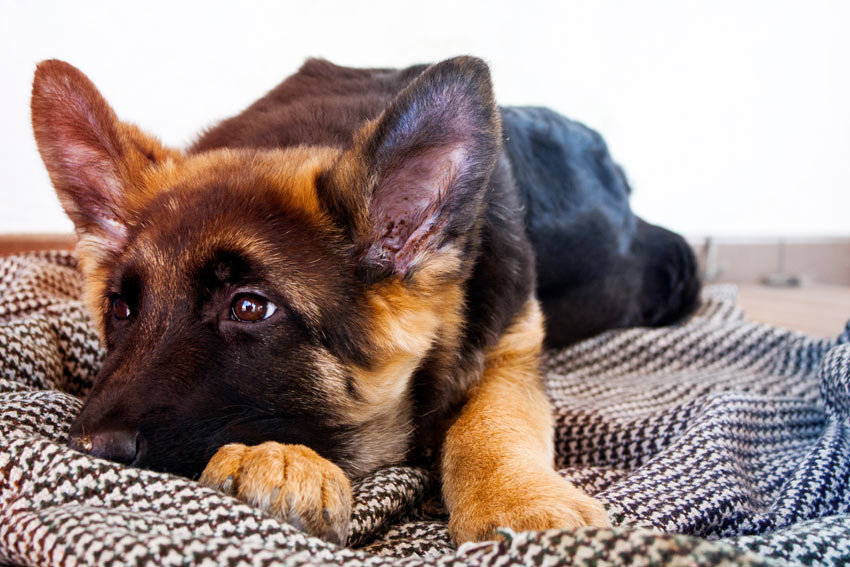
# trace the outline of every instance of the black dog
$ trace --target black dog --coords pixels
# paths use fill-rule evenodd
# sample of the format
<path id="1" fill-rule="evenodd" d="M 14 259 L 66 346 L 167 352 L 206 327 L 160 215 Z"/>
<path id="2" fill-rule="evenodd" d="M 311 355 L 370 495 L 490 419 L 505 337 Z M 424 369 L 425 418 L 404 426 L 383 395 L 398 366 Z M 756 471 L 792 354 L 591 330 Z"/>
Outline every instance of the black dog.
<path id="1" fill-rule="evenodd" d="M 526 232 L 536 254 L 537 294 L 546 315 L 546 342 L 553 346 L 565 345 L 612 328 L 668 325 L 691 313 L 696 305 L 700 288 L 694 256 L 689 246 L 679 235 L 645 222 L 631 212 L 628 202 L 630 188 L 621 169 L 612 161 L 603 138 L 595 131 L 545 108 L 508 107 L 501 110 L 504 147 L 525 211 Z"/>

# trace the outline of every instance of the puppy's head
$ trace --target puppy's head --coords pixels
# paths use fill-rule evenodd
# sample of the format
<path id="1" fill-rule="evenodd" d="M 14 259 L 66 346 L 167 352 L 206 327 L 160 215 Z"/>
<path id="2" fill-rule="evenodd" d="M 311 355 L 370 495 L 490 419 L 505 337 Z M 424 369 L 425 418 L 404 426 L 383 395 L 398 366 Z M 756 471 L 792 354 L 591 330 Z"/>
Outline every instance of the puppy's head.
<path id="1" fill-rule="evenodd" d="M 275 150 L 222 150 L 188 155 L 167 147 L 118 118 L 94 86 L 77 68 L 57 60 L 39 64 L 33 86 L 32 117 L 38 147 L 59 197 L 78 234 L 77 255 L 85 278 L 86 302 L 109 352 L 81 414 L 71 428 L 71 444 L 92 454 L 149 468 L 196 476 L 219 446 L 232 442 L 254 444 L 270 440 L 308 445 L 353 475 L 402 458 L 407 447 L 411 417 L 409 379 L 434 348 L 452 348 L 462 331 L 463 291 L 482 211 L 484 191 L 499 149 L 499 123 L 485 64 L 473 58 L 457 58 L 432 66 L 403 90 L 379 117 L 362 125 L 348 148 L 298 147 Z"/>

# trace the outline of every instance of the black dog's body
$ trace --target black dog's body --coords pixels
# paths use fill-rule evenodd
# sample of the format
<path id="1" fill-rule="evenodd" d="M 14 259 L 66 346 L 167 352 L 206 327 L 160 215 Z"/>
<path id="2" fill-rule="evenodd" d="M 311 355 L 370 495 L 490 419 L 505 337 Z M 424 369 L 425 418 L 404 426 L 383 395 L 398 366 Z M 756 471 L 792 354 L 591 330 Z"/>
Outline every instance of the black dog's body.
<path id="1" fill-rule="evenodd" d="M 512 171 L 525 212 L 526 230 L 536 256 L 537 294 L 547 317 L 547 343 L 553 346 L 568 344 L 608 329 L 631 326 L 653 326 L 669 324 L 690 313 L 696 305 L 699 287 L 693 252 L 679 235 L 645 222 L 633 215 L 628 204 L 630 189 L 621 170 L 612 160 L 602 137 L 586 127 L 545 108 L 510 108 L 502 108 L 503 147 L 512 165 Z"/>

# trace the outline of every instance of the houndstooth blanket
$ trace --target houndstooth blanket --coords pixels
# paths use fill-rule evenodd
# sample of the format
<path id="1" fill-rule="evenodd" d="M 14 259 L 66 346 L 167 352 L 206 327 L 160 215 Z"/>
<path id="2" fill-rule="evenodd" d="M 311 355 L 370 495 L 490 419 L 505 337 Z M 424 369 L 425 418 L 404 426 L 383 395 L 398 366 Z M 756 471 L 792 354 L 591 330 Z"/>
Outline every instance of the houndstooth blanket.
<path id="1" fill-rule="evenodd" d="M 452 547 L 436 487 L 424 470 L 406 467 L 382 469 L 356 485 L 350 549 L 339 548 L 310 537 L 235 500 L 182 478 L 134 469 L 82 455 L 65 447 L 67 432 L 104 355 L 80 301 L 80 282 L 71 254 L 54 252 L 0 258 L 0 562 L 12 565 L 336 565 L 357 566 L 636 565 L 850 565 L 850 324 L 837 340 L 816 339 L 747 321 L 735 305 L 733 288 L 709 288 L 697 314 L 686 324 L 657 330 L 635 329 L 611 332 L 545 356 L 543 371 L 556 414 L 558 466 L 564 476 L 607 503 L 616 528 L 521 533 L 503 532 L 503 540 Z"/>

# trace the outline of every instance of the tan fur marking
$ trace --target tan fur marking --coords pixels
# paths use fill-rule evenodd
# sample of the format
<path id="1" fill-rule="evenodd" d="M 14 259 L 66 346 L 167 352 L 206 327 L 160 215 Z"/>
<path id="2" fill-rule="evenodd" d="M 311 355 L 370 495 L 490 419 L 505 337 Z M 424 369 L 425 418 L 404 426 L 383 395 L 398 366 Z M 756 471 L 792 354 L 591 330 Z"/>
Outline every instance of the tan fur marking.
<path id="1" fill-rule="evenodd" d="M 451 352 L 456 352 L 463 321 L 464 294 L 460 284 L 452 279 L 460 265 L 456 252 L 447 248 L 434 257 L 409 280 L 394 277 L 375 286 L 366 293 L 370 313 L 372 350 L 370 367 L 341 368 L 327 357 L 316 356 L 317 364 L 330 379 L 325 384 L 340 393 L 337 400 L 348 400 L 347 404 L 340 408 L 340 418 L 344 423 L 356 426 L 357 435 L 351 442 L 357 448 L 368 447 L 368 450 L 356 450 L 357 457 L 348 465 L 354 473 L 370 471 L 379 466 L 400 462 L 405 456 L 413 428 L 409 392 L 410 381 L 415 371 L 438 344 Z M 345 383 L 346 369 L 353 377 L 358 396 L 353 398 L 347 394 Z"/>
<path id="2" fill-rule="evenodd" d="M 105 315 L 107 308 L 105 294 L 106 285 L 109 273 L 100 241 L 90 235 L 80 234 L 75 249 L 79 267 L 84 279 L 83 294 L 84 303 L 95 324 L 100 339 L 105 345 Z"/>
<path id="3" fill-rule="evenodd" d="M 491 538 L 498 526 L 517 530 L 537 530 L 553 528 L 575 528 L 586 525 L 608 526 L 607 516 L 601 504 L 567 482 L 553 470 L 552 420 L 550 408 L 541 385 L 538 370 L 543 334 L 542 314 L 536 299 L 530 299 L 523 314 L 506 332 L 497 346 L 486 353 L 485 369 L 480 382 L 473 390 L 459 417 L 449 430 L 444 444 L 442 461 L 443 495 L 451 515 L 450 530 L 456 542 Z"/>
<path id="4" fill-rule="evenodd" d="M 355 369 L 357 387 L 364 400 L 361 409 L 368 412 L 387 406 L 396 405 L 407 390 L 410 377 L 438 339 L 444 344 L 453 345 L 457 343 L 463 319 L 464 296 L 461 286 L 455 282 L 440 281 L 457 269 L 456 257 L 446 258 L 435 258 L 409 282 L 394 278 L 371 289 L 368 298 L 372 314 L 370 320 L 373 325 L 373 343 L 376 349 L 372 367 Z"/>
<path id="5" fill-rule="evenodd" d="M 339 150 L 323 147 L 300 146 L 291 148 L 261 150 L 241 149 L 223 149 L 186 156 L 181 159 L 169 159 L 146 171 L 143 183 L 146 190 L 141 192 L 142 201 L 130 203 L 141 209 L 147 204 L 144 197 L 153 196 L 162 190 L 178 186 L 201 188 L 216 183 L 226 183 L 236 191 L 250 191 L 256 188 L 267 188 L 279 190 L 283 201 L 294 209 L 301 210 L 315 218 L 323 217 L 315 185 L 315 179 L 320 171 L 330 166 L 338 158 Z"/>

